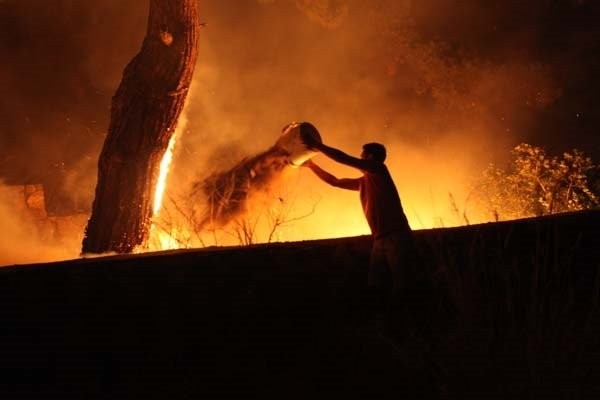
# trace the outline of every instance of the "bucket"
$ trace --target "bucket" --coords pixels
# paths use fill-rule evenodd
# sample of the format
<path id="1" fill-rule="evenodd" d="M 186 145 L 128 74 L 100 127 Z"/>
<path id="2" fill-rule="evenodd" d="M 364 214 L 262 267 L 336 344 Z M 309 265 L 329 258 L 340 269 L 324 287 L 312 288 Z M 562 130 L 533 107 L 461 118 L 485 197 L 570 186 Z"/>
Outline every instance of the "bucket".
<path id="1" fill-rule="evenodd" d="M 321 143 L 322 141 L 320 134 L 314 126 L 306 122 L 295 122 L 289 124 L 283 128 L 282 133 L 275 145 L 288 153 L 288 160 L 291 165 L 297 167 L 303 164 L 307 160 L 319 153 L 308 148 L 303 142 L 301 134 L 301 128 L 317 141 Z"/>

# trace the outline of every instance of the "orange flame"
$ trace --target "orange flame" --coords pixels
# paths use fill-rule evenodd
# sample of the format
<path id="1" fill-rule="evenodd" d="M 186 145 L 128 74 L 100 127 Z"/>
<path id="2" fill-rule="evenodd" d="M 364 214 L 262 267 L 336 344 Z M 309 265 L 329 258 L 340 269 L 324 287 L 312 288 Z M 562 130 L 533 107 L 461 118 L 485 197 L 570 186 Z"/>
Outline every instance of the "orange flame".
<path id="1" fill-rule="evenodd" d="M 150 228 L 150 239 L 148 243 L 149 250 L 157 251 L 160 250 L 174 249 L 179 247 L 177 243 L 174 241 L 169 233 L 157 228 L 155 221 L 162 206 L 167 180 L 168 174 L 173 158 L 173 150 L 176 142 L 177 132 L 172 135 L 160 164 L 158 178 L 154 196 L 153 215 L 153 221 Z"/>
<path id="2" fill-rule="evenodd" d="M 159 175 L 155 192 L 153 212 L 153 216 L 156 216 L 160 210 L 166 186 L 166 182 L 169 170 L 169 168 L 173 158 L 173 151 L 176 140 L 177 135 L 178 134 L 174 133 L 171 138 L 168 144 L 167 149 L 162 159 L 160 164 Z"/>

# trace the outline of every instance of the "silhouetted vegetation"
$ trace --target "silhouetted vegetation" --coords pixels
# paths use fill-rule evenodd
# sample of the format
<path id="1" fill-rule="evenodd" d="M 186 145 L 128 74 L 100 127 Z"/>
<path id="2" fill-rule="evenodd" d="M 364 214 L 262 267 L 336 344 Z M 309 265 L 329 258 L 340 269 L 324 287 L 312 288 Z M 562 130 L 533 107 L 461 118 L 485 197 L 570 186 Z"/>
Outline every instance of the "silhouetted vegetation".
<path id="1" fill-rule="evenodd" d="M 514 148 L 510 162 L 504 168 L 491 164 L 484 170 L 480 181 L 476 183 L 473 193 L 475 200 L 498 220 L 502 220 L 545 215 L 554 213 L 578 211 L 594 208 L 600 204 L 600 192 L 598 192 L 598 176 L 599 166 L 594 164 L 591 158 L 576 149 L 558 156 L 549 155 L 543 148 L 523 143 Z"/>

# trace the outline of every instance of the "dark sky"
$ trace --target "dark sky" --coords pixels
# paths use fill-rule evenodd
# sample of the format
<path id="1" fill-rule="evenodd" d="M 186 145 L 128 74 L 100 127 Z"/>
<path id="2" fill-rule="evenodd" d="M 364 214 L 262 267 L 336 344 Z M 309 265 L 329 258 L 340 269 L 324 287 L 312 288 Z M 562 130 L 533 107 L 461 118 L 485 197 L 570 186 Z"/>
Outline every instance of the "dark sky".
<path id="1" fill-rule="evenodd" d="M 211 137 L 217 147 L 232 142 L 269 143 L 256 132 L 274 132 L 291 120 L 306 119 L 359 141 L 378 128 L 389 141 L 398 138 L 421 147 L 449 138 L 469 142 L 482 141 L 481 153 L 499 144 L 500 150 L 509 149 L 523 140 L 555 152 L 579 148 L 599 160 L 600 96 L 600 2 L 589 0 L 461 0 L 345 0 L 201 0 L 200 5 L 202 28 L 199 60 L 188 119 L 189 128 L 197 135 L 187 143 L 194 155 L 193 144 Z M 145 29 L 147 3 L 139 0 L 0 0 L 0 83 L 3 90 L 0 102 L 0 177 L 14 183 L 78 180 L 90 194 L 95 180 L 95 165 L 108 124 L 110 101 L 124 67 L 140 48 Z"/>

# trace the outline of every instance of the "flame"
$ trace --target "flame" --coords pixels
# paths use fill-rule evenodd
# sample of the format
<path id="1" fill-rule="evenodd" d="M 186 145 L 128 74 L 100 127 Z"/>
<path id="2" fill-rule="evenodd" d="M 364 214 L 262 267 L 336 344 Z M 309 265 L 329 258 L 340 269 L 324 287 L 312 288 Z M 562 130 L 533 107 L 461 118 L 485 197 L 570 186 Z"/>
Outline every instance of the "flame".
<path id="1" fill-rule="evenodd" d="M 324 184 L 306 168 L 286 168 L 264 191 L 258 191 L 246 208 L 248 212 L 228 225 L 220 228 L 200 228 L 189 218 L 202 216 L 186 209 L 186 204 L 162 204 L 167 181 L 167 176 L 173 160 L 173 151 L 178 135 L 173 134 L 160 164 L 150 236 L 146 250 L 155 251 L 216 245 L 235 245 L 276 241 L 295 241 L 364 235 L 368 235 L 370 231 L 362 210 L 357 193 L 352 191 L 342 191 Z M 461 225 L 471 222 L 481 222 L 472 217 L 472 210 L 467 203 L 468 195 L 466 188 L 461 187 L 462 178 L 469 171 L 462 171 L 456 166 L 448 168 L 451 163 L 447 161 L 438 165 L 431 164 L 432 154 L 412 152 L 390 146 L 391 154 L 403 154 L 402 158 L 392 157 L 388 166 L 400 189 L 405 212 L 413 229 L 423 229 Z M 357 172 L 320 156 L 318 162 L 335 175 L 355 177 Z M 181 186 L 186 179 L 178 176 L 169 185 Z M 469 221 L 462 215 L 468 211 Z M 405 168 L 409 164 L 416 168 Z M 454 181 L 454 187 L 447 188 Z M 181 215 L 181 209 L 188 211 Z"/>
<path id="2" fill-rule="evenodd" d="M 281 179 L 275 180 L 265 192 L 256 192 L 247 205 L 248 212 L 223 228 L 199 230 L 187 220 L 178 218 L 177 209 L 171 209 L 171 203 L 163 211 L 168 218 L 159 218 L 160 204 L 157 204 L 150 235 L 149 249 L 154 251 L 207 246 L 235 245 L 276 241 L 296 241 L 365 235 L 369 235 L 370 231 L 362 210 L 357 192 L 340 190 L 326 185 L 305 168 L 289 168 L 282 171 Z M 403 202 L 406 214 L 413 229 L 423 229 L 461 225 L 465 223 L 461 218 L 461 213 L 464 208 L 460 200 L 465 196 L 460 192 L 452 190 L 459 204 L 450 204 L 444 190 L 432 184 L 418 184 L 409 180 L 417 180 L 422 177 L 414 177 L 414 170 L 400 169 L 391 164 L 392 168 L 402 183 Z M 346 167 L 333 164 L 321 159 L 327 169 L 340 176 L 355 176 L 357 172 L 348 171 Z M 172 142 L 161 166 L 161 176 L 167 172 L 171 158 Z M 438 179 L 450 181 L 452 177 L 436 170 Z M 157 199 L 162 199 L 162 193 L 157 193 Z"/>
<path id="3" fill-rule="evenodd" d="M 155 221 L 159 214 L 162 204 L 167 181 L 168 174 L 173 158 L 173 150 L 176 142 L 177 132 L 175 132 L 170 139 L 166 150 L 161 161 L 159 169 L 159 174 L 155 191 L 154 198 L 152 223 L 150 229 L 150 238 L 148 242 L 148 249 L 155 251 L 160 250 L 175 249 L 181 247 L 173 238 L 172 233 L 165 232 L 157 227 Z"/>
<path id="4" fill-rule="evenodd" d="M 173 157 L 173 152 L 174 146 L 176 141 L 177 133 L 174 133 L 171 138 L 168 144 L 167 148 L 163 157 L 160 164 L 159 175 L 155 192 L 154 199 L 153 216 L 156 216 L 161 209 L 164 193 L 166 186 L 166 182 L 169 170 Z"/>

